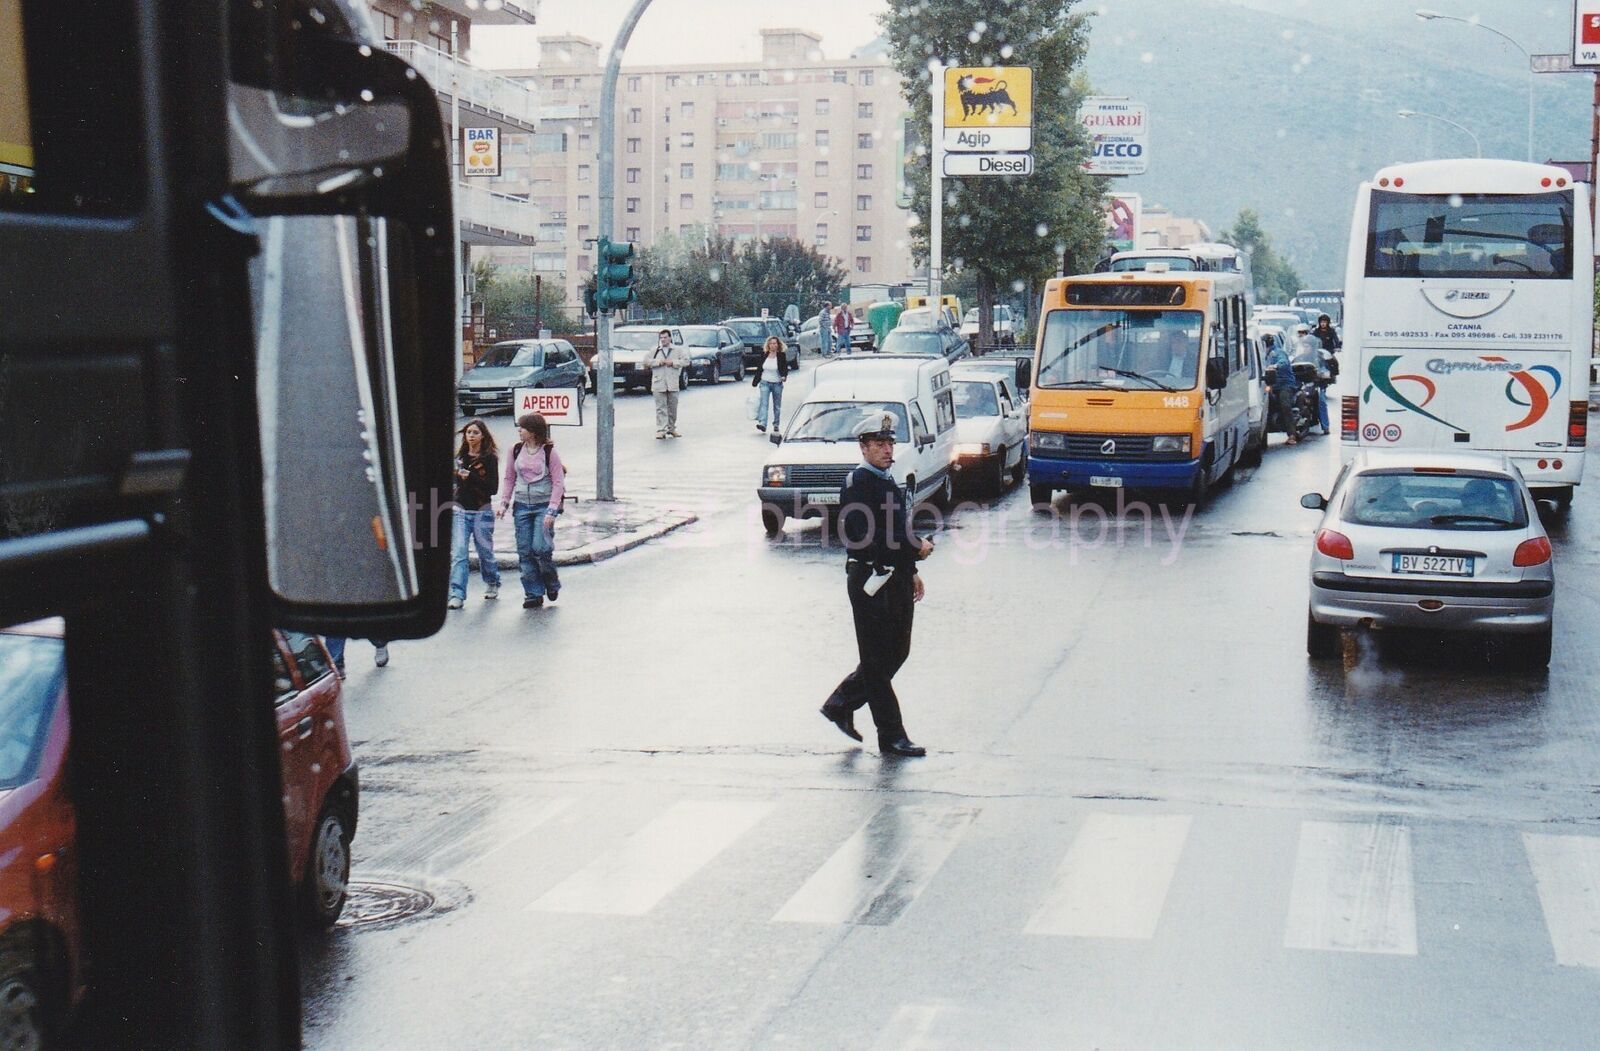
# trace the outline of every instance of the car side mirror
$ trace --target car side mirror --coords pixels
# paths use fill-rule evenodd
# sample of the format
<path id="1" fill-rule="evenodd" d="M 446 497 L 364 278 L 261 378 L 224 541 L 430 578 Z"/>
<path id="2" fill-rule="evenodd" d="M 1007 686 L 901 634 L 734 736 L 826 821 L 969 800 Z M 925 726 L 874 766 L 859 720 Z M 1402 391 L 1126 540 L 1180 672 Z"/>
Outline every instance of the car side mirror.
<path id="1" fill-rule="evenodd" d="M 1218 358 L 1208 358 L 1206 372 L 1207 387 L 1211 390 L 1222 390 L 1227 384 L 1227 374 L 1224 361 Z"/>
<path id="2" fill-rule="evenodd" d="M 1327 500 L 1322 494 L 1316 493 L 1309 493 L 1302 496 L 1300 500 L 1300 505 L 1307 510 L 1325 510 L 1328 506 Z"/>

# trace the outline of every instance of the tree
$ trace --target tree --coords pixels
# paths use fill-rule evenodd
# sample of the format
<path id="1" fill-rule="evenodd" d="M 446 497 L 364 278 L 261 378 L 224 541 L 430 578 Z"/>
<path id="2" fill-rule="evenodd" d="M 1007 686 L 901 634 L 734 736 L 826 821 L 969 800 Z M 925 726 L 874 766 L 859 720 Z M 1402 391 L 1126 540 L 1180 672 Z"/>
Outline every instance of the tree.
<path id="1" fill-rule="evenodd" d="M 1288 262 L 1276 254 L 1256 212 L 1248 207 L 1241 210 L 1231 229 L 1225 230 L 1218 236 L 1221 241 L 1249 252 L 1257 300 L 1266 303 L 1285 303 L 1298 292 L 1302 285 L 1300 276 Z"/>
<path id="2" fill-rule="evenodd" d="M 640 254 L 636 271 L 640 307 L 683 323 L 714 323 L 731 316 L 756 313 L 765 308 L 778 317 L 790 302 L 800 306 L 803 317 L 825 299 L 839 299 L 845 273 L 833 260 L 790 238 L 778 238 L 745 244 L 707 233 L 696 242 L 668 234 Z"/>
<path id="3" fill-rule="evenodd" d="M 1104 241 L 1103 191 L 1095 178 L 1082 173 L 1089 146 L 1075 118 L 1085 85 L 1075 74 L 1087 51 L 1086 19 L 1073 11 L 1077 0 L 1051 0 L 985 5 L 983 22 L 974 23 L 974 7 L 960 0 L 892 0 L 881 18 L 896 68 L 902 76 L 915 130 L 930 127 L 929 60 L 937 59 L 946 66 L 1025 65 L 1033 69 L 1036 118 L 1033 132 L 1034 174 L 1023 177 L 989 177 L 945 180 L 944 257 L 953 271 L 975 271 L 981 333 L 991 331 L 995 289 L 1003 281 L 1036 295 L 1037 285 L 1067 259 L 1078 269 L 1097 258 Z M 924 146 L 906 166 L 915 216 L 930 215 L 931 153 Z M 916 224 L 911 231 L 916 253 L 925 260 L 929 252 L 927 224 Z M 1037 315 L 1037 299 L 1030 298 L 1028 315 Z"/>
<path id="4" fill-rule="evenodd" d="M 499 339 L 537 336 L 541 328 L 556 332 L 571 332 L 577 327 L 564 302 L 564 291 L 560 280 L 539 281 L 525 274 L 496 272 L 487 283 L 481 275 L 477 279 L 477 298 L 484 303 L 485 325 L 495 330 Z"/>

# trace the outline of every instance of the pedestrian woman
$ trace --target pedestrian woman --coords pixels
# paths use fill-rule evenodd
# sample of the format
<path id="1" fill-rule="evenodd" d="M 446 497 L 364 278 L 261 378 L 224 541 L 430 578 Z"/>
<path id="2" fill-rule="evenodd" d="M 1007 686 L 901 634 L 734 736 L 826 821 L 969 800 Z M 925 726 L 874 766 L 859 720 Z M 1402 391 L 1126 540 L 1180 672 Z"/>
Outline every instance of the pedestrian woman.
<path id="1" fill-rule="evenodd" d="M 486 425 L 479 420 L 472 420 L 463 427 L 456 457 L 449 609 L 459 609 L 464 605 L 469 577 L 469 540 L 477 549 L 481 575 L 486 587 L 485 600 L 497 600 L 501 579 L 493 548 L 494 513 L 493 502 L 500 480 L 497 446 Z"/>
<path id="2" fill-rule="evenodd" d="M 499 516 L 512 511 L 524 596 L 523 609 L 541 608 L 547 595 L 552 602 L 558 598 L 560 583 L 553 558 L 553 534 L 556 516 L 560 514 L 564 497 L 565 468 L 551 438 L 548 423 L 541 414 L 529 413 L 518 418 L 518 441 L 507 461 L 500 498 Z"/>
<path id="3" fill-rule="evenodd" d="M 765 433 L 768 428 L 768 404 L 770 400 L 772 429 L 775 435 L 780 430 L 782 395 L 788 372 L 787 358 L 783 342 L 777 336 L 769 336 L 765 342 L 763 361 L 752 382 L 752 386 L 758 388 L 756 429 Z"/>

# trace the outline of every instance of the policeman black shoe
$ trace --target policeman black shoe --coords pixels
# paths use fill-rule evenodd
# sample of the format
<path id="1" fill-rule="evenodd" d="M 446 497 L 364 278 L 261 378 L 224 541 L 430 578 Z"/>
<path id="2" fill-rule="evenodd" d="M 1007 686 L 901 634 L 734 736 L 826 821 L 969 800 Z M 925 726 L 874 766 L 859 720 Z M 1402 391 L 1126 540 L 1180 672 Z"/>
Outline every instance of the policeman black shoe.
<path id="1" fill-rule="evenodd" d="M 863 740 L 862 736 L 855 728 L 853 722 L 853 712 L 832 710 L 825 704 L 820 710 L 821 714 L 836 725 L 842 733 L 858 742 Z"/>
<path id="2" fill-rule="evenodd" d="M 880 741 L 879 746 L 880 754 L 887 756 L 904 757 L 924 757 L 927 749 L 913 743 L 907 738 L 903 736 L 893 741 Z"/>

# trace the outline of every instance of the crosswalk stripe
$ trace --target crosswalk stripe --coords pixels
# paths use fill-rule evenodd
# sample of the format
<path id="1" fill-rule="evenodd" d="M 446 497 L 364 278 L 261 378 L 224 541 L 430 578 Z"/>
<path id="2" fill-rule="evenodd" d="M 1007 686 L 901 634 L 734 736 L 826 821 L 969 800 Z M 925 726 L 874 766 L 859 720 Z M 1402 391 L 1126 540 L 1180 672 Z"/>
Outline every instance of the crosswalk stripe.
<path id="1" fill-rule="evenodd" d="M 642 916 L 763 819 L 775 806 L 764 802 L 684 800 L 673 804 L 619 846 L 538 897 L 530 908 L 540 911 Z"/>
<path id="2" fill-rule="evenodd" d="M 1410 829 L 1393 823 L 1349 823 L 1305 821 L 1301 827 L 1284 943 L 1288 948 L 1410 955 L 1417 951 Z"/>
<path id="3" fill-rule="evenodd" d="M 936 1051 L 938 1044 L 933 1041 L 933 1032 L 943 1008 L 938 1004 L 918 1003 L 902 1004 L 897 1008 L 873 1045 L 873 1051 Z"/>
<path id="4" fill-rule="evenodd" d="M 891 806 L 882 807 L 857 830 L 773 917 L 774 921 L 831 924 L 890 925 L 917 898 L 953 850 L 978 813 L 977 807 Z"/>
<path id="5" fill-rule="evenodd" d="M 1129 815 L 1094 813 L 1088 816 L 1057 872 L 1054 885 L 1024 928 L 1027 934 L 1134 939 L 1153 938 L 1191 826 L 1191 817 L 1179 815 Z"/>
<path id="6" fill-rule="evenodd" d="M 1600 837 L 1523 833 L 1523 843 L 1532 869 L 1545 922 L 1558 965 L 1600 968 Z"/>

